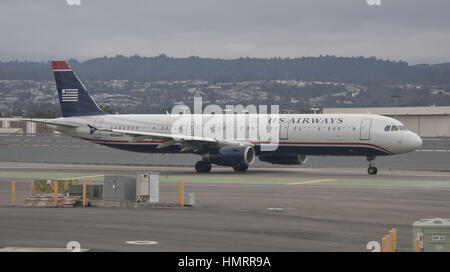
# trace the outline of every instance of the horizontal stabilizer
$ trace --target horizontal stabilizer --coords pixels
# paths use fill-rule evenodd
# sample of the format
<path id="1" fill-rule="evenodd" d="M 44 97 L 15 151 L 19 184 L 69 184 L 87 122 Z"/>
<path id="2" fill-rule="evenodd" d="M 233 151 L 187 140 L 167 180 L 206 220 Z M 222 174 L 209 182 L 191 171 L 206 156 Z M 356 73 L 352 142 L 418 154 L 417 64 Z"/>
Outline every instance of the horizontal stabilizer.
<path id="1" fill-rule="evenodd" d="M 19 119 L 22 121 L 31 122 L 47 124 L 51 125 L 62 126 L 75 128 L 80 126 L 78 125 L 71 124 L 65 123 L 60 123 L 53 120 L 48 120 L 38 119 L 40 120 L 32 119 Z"/>

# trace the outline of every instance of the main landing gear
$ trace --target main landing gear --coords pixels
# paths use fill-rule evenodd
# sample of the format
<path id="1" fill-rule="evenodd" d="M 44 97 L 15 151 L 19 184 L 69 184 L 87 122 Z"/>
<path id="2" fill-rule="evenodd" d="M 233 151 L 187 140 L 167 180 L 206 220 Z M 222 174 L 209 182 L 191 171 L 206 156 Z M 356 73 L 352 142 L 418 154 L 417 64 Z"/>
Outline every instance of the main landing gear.
<path id="1" fill-rule="evenodd" d="M 203 161 L 199 161 L 195 164 L 195 168 L 198 173 L 207 173 L 211 171 L 212 166 L 210 162 Z"/>
<path id="2" fill-rule="evenodd" d="M 239 164 L 235 164 L 233 167 L 234 171 L 239 172 L 243 172 L 247 171 L 247 170 L 249 166 L 247 164 L 243 163 L 237 163 Z"/>
<path id="3" fill-rule="evenodd" d="M 367 161 L 369 162 L 368 173 L 369 175 L 373 175 L 377 174 L 377 170 L 378 171 L 376 167 L 375 166 L 374 161 L 376 157 L 374 156 L 367 156 Z"/>
<path id="4" fill-rule="evenodd" d="M 207 173 L 211 171 L 212 165 L 210 162 L 206 161 L 198 161 L 195 165 L 195 170 L 199 173 Z M 239 163 L 238 163 L 233 166 L 234 171 L 239 172 L 244 172 L 248 170 L 249 166 L 243 162 Z"/>

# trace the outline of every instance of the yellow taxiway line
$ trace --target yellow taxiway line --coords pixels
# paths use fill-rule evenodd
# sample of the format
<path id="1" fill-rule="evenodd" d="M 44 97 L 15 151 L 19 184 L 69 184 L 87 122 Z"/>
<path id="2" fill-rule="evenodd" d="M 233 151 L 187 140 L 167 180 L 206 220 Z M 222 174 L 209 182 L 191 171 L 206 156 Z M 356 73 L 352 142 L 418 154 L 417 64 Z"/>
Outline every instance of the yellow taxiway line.
<path id="1" fill-rule="evenodd" d="M 92 176 L 73 177 L 69 178 L 58 179 L 61 180 L 70 180 L 81 179 L 85 179 L 99 177 L 106 176 L 104 175 L 94 175 Z"/>
<path id="2" fill-rule="evenodd" d="M 320 182 L 333 181 L 337 179 L 319 179 L 317 180 L 313 180 L 301 182 L 288 183 L 287 185 L 298 185 L 303 184 L 318 183 Z"/>

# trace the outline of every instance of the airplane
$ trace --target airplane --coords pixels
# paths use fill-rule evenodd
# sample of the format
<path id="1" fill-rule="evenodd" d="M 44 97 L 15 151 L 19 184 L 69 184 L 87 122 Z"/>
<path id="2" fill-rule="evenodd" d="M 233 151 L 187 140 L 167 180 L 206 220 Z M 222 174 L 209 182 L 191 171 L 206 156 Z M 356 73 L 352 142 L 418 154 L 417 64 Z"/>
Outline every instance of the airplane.
<path id="1" fill-rule="evenodd" d="M 241 127 L 221 122 L 217 126 L 213 123 L 217 133 L 225 137 L 220 138 L 195 132 L 195 124 L 190 127 L 174 127 L 181 114 L 108 114 L 99 107 L 88 93 L 87 89 L 72 70 L 66 61 L 52 61 L 52 65 L 62 114 L 61 118 L 42 120 L 25 119 L 26 121 L 41 122 L 60 133 L 112 148 L 137 152 L 152 153 L 188 153 L 200 155 L 201 159 L 195 165 L 195 170 L 200 173 L 211 172 L 212 164 L 231 167 L 237 172 L 245 172 L 257 157 L 262 161 L 277 165 L 299 165 L 307 163 L 307 155 L 338 156 L 365 156 L 369 165 L 367 171 L 370 176 L 378 173 L 374 161 L 377 156 L 388 156 L 411 152 L 422 146 L 422 138 L 409 130 L 398 120 L 383 116 L 371 114 L 280 114 L 275 117 L 261 114 L 243 116 L 246 118 L 256 118 L 257 122 L 248 123 Z M 279 136 L 277 147 L 269 151 L 262 148 L 266 143 L 257 132 L 257 137 L 249 138 L 250 132 L 256 130 L 255 123 L 266 126 Z M 244 130 L 243 138 L 228 137 L 227 129 L 233 128 L 232 137 L 240 130 Z M 204 114 L 199 117 L 204 121 L 213 120 L 214 114 Z M 195 118 L 195 113 L 186 117 Z"/>

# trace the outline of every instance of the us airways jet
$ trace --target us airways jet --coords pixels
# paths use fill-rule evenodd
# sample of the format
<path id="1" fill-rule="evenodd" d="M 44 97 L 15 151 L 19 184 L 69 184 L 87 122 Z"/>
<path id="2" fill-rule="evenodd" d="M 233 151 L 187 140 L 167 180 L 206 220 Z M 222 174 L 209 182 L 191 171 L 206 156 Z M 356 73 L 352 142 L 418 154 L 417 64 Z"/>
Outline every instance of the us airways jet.
<path id="1" fill-rule="evenodd" d="M 210 172 L 212 164 L 232 167 L 235 171 L 242 172 L 247 170 L 257 156 L 261 161 L 281 165 L 298 165 L 306 163 L 308 155 L 357 156 L 365 157 L 369 163 L 368 174 L 373 175 L 378 172 L 373 162 L 377 156 L 386 156 L 412 152 L 422 145 L 422 139 L 397 120 L 382 116 L 367 114 L 234 114 L 246 120 L 245 124 L 223 121 L 223 116 L 229 117 L 229 114 L 218 115 L 212 114 L 189 115 L 183 114 L 138 115 L 132 114 L 117 115 L 108 114 L 101 110 L 88 93 L 85 87 L 65 61 L 53 61 L 52 66 L 56 82 L 62 118 L 39 121 L 64 134 L 113 148 L 137 152 L 152 153 L 189 153 L 198 154 L 201 158 L 195 165 L 196 171 L 201 173 Z M 189 120 L 200 119 L 200 132 L 197 124 L 180 125 L 180 117 Z M 264 130 L 269 131 L 270 139 L 262 135 Z M 203 128 L 203 124 L 209 124 L 208 129 Z"/>

